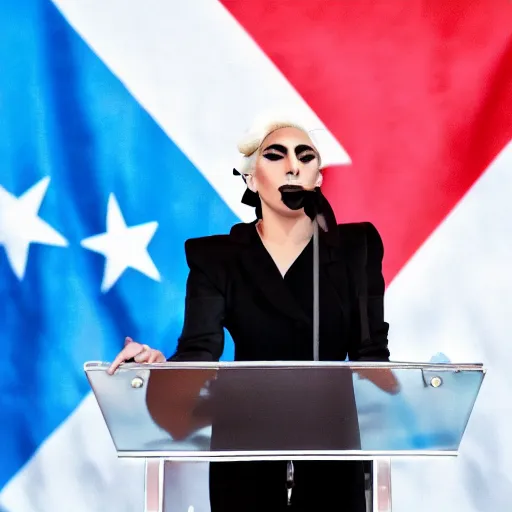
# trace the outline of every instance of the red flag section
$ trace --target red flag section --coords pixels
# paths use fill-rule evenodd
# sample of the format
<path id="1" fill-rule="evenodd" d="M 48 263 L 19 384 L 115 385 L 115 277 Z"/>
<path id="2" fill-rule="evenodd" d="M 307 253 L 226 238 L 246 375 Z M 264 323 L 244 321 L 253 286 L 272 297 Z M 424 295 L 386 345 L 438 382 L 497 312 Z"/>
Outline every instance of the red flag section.
<path id="1" fill-rule="evenodd" d="M 347 150 L 353 162 L 349 167 L 326 170 L 324 189 L 336 212 L 339 221 L 372 220 L 381 232 L 386 248 L 384 270 L 388 283 L 473 184 L 512 136 L 512 2 L 505 0 L 452 0 L 448 1 L 390 0 L 359 1 L 339 0 L 221 0 L 224 5 L 255 40 Z"/>

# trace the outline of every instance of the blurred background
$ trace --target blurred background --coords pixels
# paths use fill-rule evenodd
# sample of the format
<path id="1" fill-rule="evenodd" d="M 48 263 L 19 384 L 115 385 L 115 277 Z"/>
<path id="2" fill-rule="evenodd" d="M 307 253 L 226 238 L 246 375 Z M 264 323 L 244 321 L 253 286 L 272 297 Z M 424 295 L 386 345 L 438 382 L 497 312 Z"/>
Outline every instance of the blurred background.
<path id="1" fill-rule="evenodd" d="M 128 335 L 171 355 L 181 330 L 187 269 L 183 246 L 187 238 L 228 232 L 233 223 L 253 220 L 254 212 L 240 203 L 244 182 L 231 174 L 239 159 L 235 143 L 262 110 L 284 109 L 298 113 L 332 137 L 332 164 L 325 171 L 324 189 L 340 222 L 371 221 L 378 227 L 385 244 L 386 316 L 390 324 L 390 351 L 394 361 L 428 361 L 440 351 L 453 362 L 482 362 L 489 370 L 457 460 L 394 463 L 393 468 L 393 511 L 448 512 L 455 505 L 466 512 L 512 510 L 512 385 L 510 337 L 512 305 L 512 3 L 507 0 L 379 0 L 354 2 L 347 0 L 189 0 L 1 0 L 0 5 L 0 336 L 2 355 L 0 362 L 0 509 L 10 512 L 137 511 L 142 507 L 143 469 L 140 463 L 118 460 L 83 371 L 84 361 L 111 361 Z M 195 464 L 172 467 L 176 510 L 209 511 L 206 466 Z M 233 359 L 232 343 L 228 341 L 223 359 Z"/>

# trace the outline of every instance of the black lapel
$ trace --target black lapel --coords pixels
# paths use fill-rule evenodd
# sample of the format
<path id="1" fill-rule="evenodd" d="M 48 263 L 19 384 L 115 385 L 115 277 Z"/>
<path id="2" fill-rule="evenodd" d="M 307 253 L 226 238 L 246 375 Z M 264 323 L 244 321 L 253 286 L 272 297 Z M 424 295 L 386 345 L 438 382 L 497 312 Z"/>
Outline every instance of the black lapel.
<path id="1" fill-rule="evenodd" d="M 240 264 L 244 277 L 250 287 L 254 287 L 257 292 L 277 310 L 295 320 L 311 324 L 312 322 L 297 303 L 285 283 L 279 271 L 268 252 L 256 245 L 261 243 L 255 229 L 255 222 L 248 224 L 236 224 L 232 229 L 230 234 L 233 240 L 242 246 L 239 254 Z"/>

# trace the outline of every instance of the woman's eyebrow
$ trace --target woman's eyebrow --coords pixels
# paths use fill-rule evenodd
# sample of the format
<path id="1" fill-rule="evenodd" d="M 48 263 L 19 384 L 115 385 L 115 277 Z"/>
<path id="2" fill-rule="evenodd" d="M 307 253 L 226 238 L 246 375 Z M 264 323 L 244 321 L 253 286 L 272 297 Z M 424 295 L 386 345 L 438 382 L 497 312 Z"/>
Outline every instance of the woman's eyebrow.
<path id="1" fill-rule="evenodd" d="M 297 155 L 306 151 L 312 151 L 316 153 L 316 152 L 311 146 L 304 144 L 299 144 L 295 149 L 296 156 Z"/>
<path id="2" fill-rule="evenodd" d="M 265 148 L 263 151 L 272 150 L 274 150 L 282 153 L 286 155 L 288 153 L 288 149 L 284 146 L 280 144 L 272 144 Z M 306 144 L 300 144 L 296 146 L 295 150 L 295 154 L 297 155 L 303 152 L 307 151 L 311 151 L 315 152 L 314 148 Z"/>
<path id="3" fill-rule="evenodd" d="M 272 144 L 265 148 L 264 151 L 273 149 L 274 150 L 278 151 L 284 154 L 287 154 L 288 152 L 287 148 L 284 146 L 280 144 Z"/>

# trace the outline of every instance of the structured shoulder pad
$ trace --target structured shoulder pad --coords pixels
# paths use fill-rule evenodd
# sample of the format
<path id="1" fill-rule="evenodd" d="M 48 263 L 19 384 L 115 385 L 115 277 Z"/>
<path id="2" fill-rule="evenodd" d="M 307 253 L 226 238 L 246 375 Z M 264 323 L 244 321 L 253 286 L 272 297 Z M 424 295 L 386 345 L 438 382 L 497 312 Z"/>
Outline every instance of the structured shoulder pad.
<path id="1" fill-rule="evenodd" d="M 228 235 L 214 235 L 210 236 L 189 239 L 185 241 L 185 251 L 187 262 L 190 268 L 192 266 L 202 267 L 214 265 L 223 261 L 229 255 L 232 244 Z"/>
<path id="2" fill-rule="evenodd" d="M 373 254 L 378 254 L 383 252 L 383 246 L 381 237 L 375 226 L 370 222 L 361 222 L 359 223 L 351 223 L 339 224 L 338 228 L 340 239 L 343 245 L 351 247 L 368 246 L 368 250 Z"/>
<path id="3" fill-rule="evenodd" d="M 367 231 L 367 225 L 371 223 L 368 222 L 361 222 L 357 223 L 348 223 L 338 224 L 338 229 L 341 240 L 348 242 L 359 242 L 364 241 Z"/>

